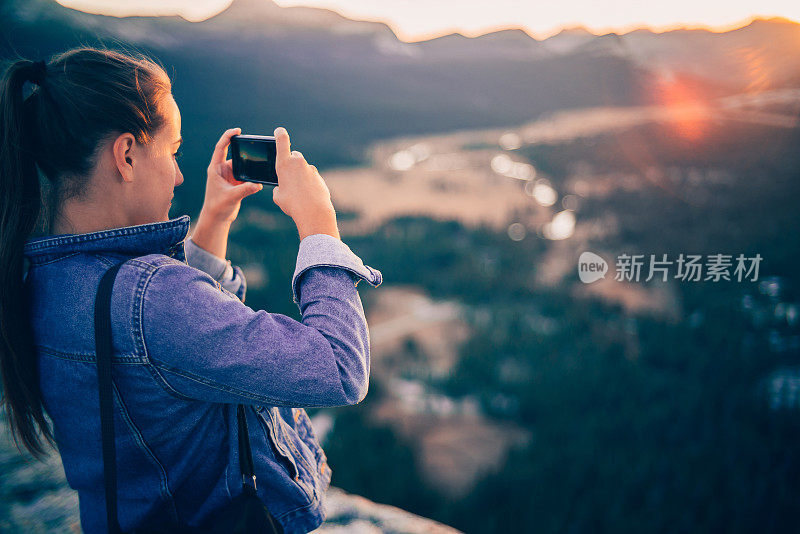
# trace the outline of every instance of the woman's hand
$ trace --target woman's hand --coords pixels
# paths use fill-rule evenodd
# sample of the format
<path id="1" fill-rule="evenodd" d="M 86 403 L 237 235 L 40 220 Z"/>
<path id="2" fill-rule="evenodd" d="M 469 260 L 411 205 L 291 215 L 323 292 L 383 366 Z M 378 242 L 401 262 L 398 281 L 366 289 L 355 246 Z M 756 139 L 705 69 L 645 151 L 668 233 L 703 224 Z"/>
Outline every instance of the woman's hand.
<path id="1" fill-rule="evenodd" d="M 240 181 L 236 180 L 233 176 L 231 160 L 226 160 L 227 149 L 230 142 L 230 138 L 241 133 L 241 128 L 234 128 L 226 131 L 217 143 L 209 165 L 204 203 L 197 221 L 192 237 L 194 243 L 209 252 L 223 259 L 226 258 L 227 242 L 231 224 L 237 217 L 243 198 L 262 189 L 262 184 Z"/>
<path id="2" fill-rule="evenodd" d="M 234 128 L 226 131 L 217 143 L 207 171 L 207 180 L 205 196 L 202 213 L 219 222 L 232 223 L 237 217 L 241 204 L 242 199 L 261 190 L 264 185 L 255 183 L 236 180 L 233 175 L 231 159 L 225 160 L 231 137 L 241 133 L 241 128 Z"/>
<path id="3" fill-rule="evenodd" d="M 314 165 L 309 165 L 299 151 L 290 151 L 290 141 L 288 133 L 284 127 L 277 127 L 274 133 L 276 140 L 276 169 L 279 185 L 273 189 L 273 200 L 279 208 L 293 219 L 298 229 L 300 240 L 309 235 L 320 233 L 330 235 L 340 240 L 335 211 L 331 201 L 330 192 L 326 184 Z"/>

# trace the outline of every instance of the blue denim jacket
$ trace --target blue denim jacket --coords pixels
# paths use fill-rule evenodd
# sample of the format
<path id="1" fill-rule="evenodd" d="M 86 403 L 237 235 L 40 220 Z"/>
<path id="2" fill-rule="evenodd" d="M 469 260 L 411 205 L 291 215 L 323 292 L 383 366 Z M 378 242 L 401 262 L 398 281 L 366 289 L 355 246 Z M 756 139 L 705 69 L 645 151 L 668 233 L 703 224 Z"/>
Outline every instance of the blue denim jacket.
<path id="1" fill-rule="evenodd" d="M 288 534 L 313 530 L 325 519 L 324 493 L 330 483 L 331 471 L 303 407 L 338 406 L 359 403 L 367 393 L 370 365 L 368 328 L 356 286 L 362 278 L 375 287 L 382 283 L 381 272 L 365 265 L 341 240 L 320 233 L 302 239 L 290 290 L 303 318 L 299 322 L 287 316 L 254 310 L 244 304 L 246 284 L 242 271 L 186 241 L 190 220 L 186 215 L 166 221 L 82 234 L 69 234 L 30 239 L 23 250 L 30 264 L 25 280 L 36 344 L 44 406 L 50 418 L 68 482 L 78 492 L 82 528 L 89 534 L 106 531 L 106 521 L 93 319 L 94 299 L 102 274 L 115 263 L 126 260 L 117 277 L 112 294 L 113 370 L 120 526 L 124 529 L 150 524 L 200 524 L 241 492 L 242 478 L 239 470 L 236 404 L 245 404 L 257 478 L 257 492 Z M 210 275 L 187 263 L 187 258 L 214 273 Z"/>

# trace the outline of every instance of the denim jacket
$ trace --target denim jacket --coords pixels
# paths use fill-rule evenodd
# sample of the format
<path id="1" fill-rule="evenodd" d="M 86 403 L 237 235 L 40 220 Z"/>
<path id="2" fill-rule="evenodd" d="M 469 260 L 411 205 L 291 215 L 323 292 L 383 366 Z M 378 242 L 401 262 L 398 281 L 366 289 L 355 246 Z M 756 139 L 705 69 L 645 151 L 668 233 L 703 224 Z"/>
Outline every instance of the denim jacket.
<path id="1" fill-rule="evenodd" d="M 342 241 L 322 233 L 301 240 L 290 291 L 303 316 L 299 322 L 285 315 L 254 310 L 244 304 L 246 284 L 242 270 L 186 241 L 191 219 L 186 215 L 165 221 L 82 234 L 68 234 L 29 239 L 23 250 L 29 264 L 25 282 L 36 346 L 42 395 L 70 486 L 78 492 L 82 528 L 87 534 L 107 532 L 94 332 L 94 299 L 102 274 L 117 262 L 125 261 L 114 284 L 111 306 L 119 521 L 123 530 L 145 525 L 202 524 L 209 516 L 226 505 L 243 490 L 239 467 L 236 404 L 245 404 L 257 481 L 257 492 L 287 533 L 310 532 L 325 520 L 324 496 L 332 473 L 303 407 L 343 406 L 360 402 L 367 393 L 370 365 L 368 328 L 356 284 L 362 279 L 376 287 L 382 283 L 381 272 L 366 265 Z"/>

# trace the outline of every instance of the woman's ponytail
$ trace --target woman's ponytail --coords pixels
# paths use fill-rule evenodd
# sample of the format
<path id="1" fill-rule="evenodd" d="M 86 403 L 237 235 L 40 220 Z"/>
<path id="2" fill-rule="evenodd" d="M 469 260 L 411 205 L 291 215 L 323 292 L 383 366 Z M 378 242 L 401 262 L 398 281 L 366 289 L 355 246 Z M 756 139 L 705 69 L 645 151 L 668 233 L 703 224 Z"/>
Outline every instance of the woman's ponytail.
<path id="1" fill-rule="evenodd" d="M 33 337 L 27 308 L 29 301 L 25 293 L 23 279 L 23 245 L 36 226 L 40 214 L 42 203 L 39 179 L 32 151 L 31 122 L 28 118 L 27 102 L 23 100 L 24 83 L 33 80 L 44 83 L 42 79 L 46 66 L 42 63 L 20 60 L 10 65 L 0 81 L 0 364 L 3 386 L 2 404 L 8 413 L 11 430 L 18 447 L 20 442 L 37 457 L 44 453 L 40 437 L 36 430 L 37 426 L 42 429 L 42 434 L 52 445 L 53 436 L 44 414 L 40 393 Z"/>
<path id="2" fill-rule="evenodd" d="M 85 192 L 97 162 L 97 156 L 104 142 L 126 132 L 132 133 L 140 143 L 147 144 L 166 122 L 163 102 L 171 93 L 171 81 L 162 67 L 144 55 L 82 46 L 55 56 L 49 62 L 20 60 L 11 64 L 0 79 L 0 372 L 2 376 L 2 401 L 17 448 L 21 443 L 38 458 L 44 453 L 42 437 L 54 444 L 53 432 L 46 418 L 40 387 L 36 341 L 31 321 L 31 310 L 24 279 L 23 246 L 35 229 L 49 230 L 63 200 Z M 26 82 L 30 82 L 32 90 L 25 96 Z M 40 189 L 39 170 L 45 179 Z"/>

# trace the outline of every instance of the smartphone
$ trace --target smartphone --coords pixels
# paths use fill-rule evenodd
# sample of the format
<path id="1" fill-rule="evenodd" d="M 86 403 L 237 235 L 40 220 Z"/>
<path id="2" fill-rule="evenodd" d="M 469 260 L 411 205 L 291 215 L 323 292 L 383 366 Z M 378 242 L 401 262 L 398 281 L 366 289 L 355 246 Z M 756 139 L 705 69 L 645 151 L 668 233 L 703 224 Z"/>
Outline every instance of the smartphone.
<path id="1" fill-rule="evenodd" d="M 231 137 L 230 144 L 233 176 L 236 180 L 253 182 L 271 185 L 278 185 L 278 179 L 275 167 L 276 159 L 276 142 L 274 136 L 248 135 L 236 135 Z"/>

